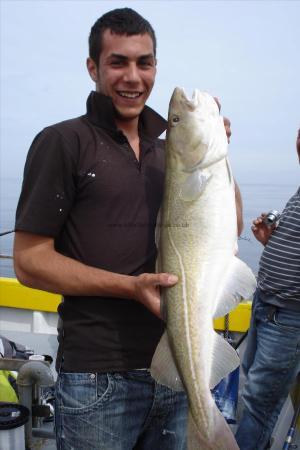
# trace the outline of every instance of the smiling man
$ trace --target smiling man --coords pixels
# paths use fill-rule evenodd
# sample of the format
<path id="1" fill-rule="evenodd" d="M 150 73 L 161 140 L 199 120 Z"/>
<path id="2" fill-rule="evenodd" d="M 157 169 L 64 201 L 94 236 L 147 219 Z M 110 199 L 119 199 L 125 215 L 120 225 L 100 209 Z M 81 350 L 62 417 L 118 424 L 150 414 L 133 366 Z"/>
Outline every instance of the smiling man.
<path id="1" fill-rule="evenodd" d="M 148 33 L 133 35 L 116 34 L 110 29 L 106 29 L 102 35 L 102 49 L 101 53 L 88 58 L 87 63 L 87 67 L 91 77 L 96 84 L 96 91 L 111 97 L 115 112 L 115 121 L 116 125 L 126 136 L 138 160 L 140 151 L 138 129 L 139 117 L 152 90 L 154 84 L 156 72 L 156 63 L 153 37 Z"/>
<path id="2" fill-rule="evenodd" d="M 166 121 L 145 105 L 153 87 L 156 73 L 156 39 L 151 25 L 133 10 L 125 8 L 109 12 L 100 18 L 91 29 L 87 68 L 97 87 L 87 99 L 87 112 L 84 116 L 47 127 L 33 141 L 25 166 L 23 187 L 16 214 L 15 269 L 18 278 L 25 285 L 63 294 L 64 299 L 60 307 L 59 347 L 56 366 L 58 373 L 55 417 L 58 449 L 98 450 L 157 449 L 176 450 L 185 449 L 186 397 L 155 383 L 148 370 L 156 346 L 165 327 L 160 318 L 160 286 L 172 286 L 178 279 L 168 274 L 155 274 L 155 223 L 162 196 L 164 173 L 163 141 L 157 138 L 166 128 Z"/>
<path id="3" fill-rule="evenodd" d="M 162 197 L 164 177 L 164 142 L 158 138 L 166 128 L 166 121 L 145 104 L 153 88 L 156 72 L 156 38 L 151 25 L 135 11 L 126 8 L 110 11 L 95 22 L 90 34 L 87 68 L 97 88 L 87 98 L 87 114 L 47 127 L 34 139 L 26 161 L 23 186 L 17 210 L 14 258 L 17 277 L 25 285 L 62 294 L 64 299 L 59 308 L 60 323 L 57 361 L 56 412 L 57 449 L 95 450 L 186 450 L 186 396 L 156 383 L 150 375 L 149 369 L 154 351 L 164 329 L 160 316 L 160 286 L 169 287 L 178 281 L 172 274 L 155 274 L 155 225 Z"/>

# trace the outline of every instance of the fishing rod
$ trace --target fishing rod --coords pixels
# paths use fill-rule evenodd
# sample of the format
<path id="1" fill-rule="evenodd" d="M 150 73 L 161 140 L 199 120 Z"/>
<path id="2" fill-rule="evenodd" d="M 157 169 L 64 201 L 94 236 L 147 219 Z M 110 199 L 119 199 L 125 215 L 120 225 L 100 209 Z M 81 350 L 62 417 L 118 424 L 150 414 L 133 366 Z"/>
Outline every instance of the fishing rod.
<path id="1" fill-rule="evenodd" d="M 15 232 L 14 228 L 13 230 L 5 231 L 0 233 L 0 237 L 10 234 Z M 4 255 L 0 254 L 0 259 L 13 259 L 13 256 L 9 255 Z"/>
<path id="2" fill-rule="evenodd" d="M 0 235 L 0 237 L 11 233 L 15 232 L 15 230 L 11 230 L 9 231 L 1 232 Z"/>
<path id="3" fill-rule="evenodd" d="M 297 422 L 300 412 L 300 398 L 296 407 L 295 410 L 292 420 L 286 439 L 283 446 L 282 450 L 290 450 L 294 448 L 298 448 L 298 446 L 293 446 L 292 443 L 296 428 Z"/>

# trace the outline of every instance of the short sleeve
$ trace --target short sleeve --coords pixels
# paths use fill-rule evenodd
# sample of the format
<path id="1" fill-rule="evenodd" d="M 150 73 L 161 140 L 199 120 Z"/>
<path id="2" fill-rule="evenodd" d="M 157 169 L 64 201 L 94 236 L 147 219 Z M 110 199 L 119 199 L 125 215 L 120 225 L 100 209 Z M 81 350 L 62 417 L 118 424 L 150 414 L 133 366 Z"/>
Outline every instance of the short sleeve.
<path id="1" fill-rule="evenodd" d="M 16 231 L 25 231 L 46 236 L 57 237 L 63 228 L 74 201 L 76 186 L 76 160 L 77 148 L 70 148 L 70 142 L 66 140 L 62 134 L 52 127 L 48 127 L 38 134 L 34 140 L 29 150 L 24 170 L 24 176 L 21 193 L 16 213 L 16 220 L 15 227 Z"/>

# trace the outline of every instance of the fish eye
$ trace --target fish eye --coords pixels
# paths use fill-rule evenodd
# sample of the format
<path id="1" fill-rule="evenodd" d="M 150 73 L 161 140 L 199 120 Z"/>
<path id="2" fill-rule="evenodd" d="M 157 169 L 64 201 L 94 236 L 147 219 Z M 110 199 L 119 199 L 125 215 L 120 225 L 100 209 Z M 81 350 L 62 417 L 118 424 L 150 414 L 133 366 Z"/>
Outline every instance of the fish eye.
<path id="1" fill-rule="evenodd" d="M 179 116 L 175 116 L 177 115 L 173 116 L 172 121 L 174 123 L 178 123 L 180 120 Z"/>

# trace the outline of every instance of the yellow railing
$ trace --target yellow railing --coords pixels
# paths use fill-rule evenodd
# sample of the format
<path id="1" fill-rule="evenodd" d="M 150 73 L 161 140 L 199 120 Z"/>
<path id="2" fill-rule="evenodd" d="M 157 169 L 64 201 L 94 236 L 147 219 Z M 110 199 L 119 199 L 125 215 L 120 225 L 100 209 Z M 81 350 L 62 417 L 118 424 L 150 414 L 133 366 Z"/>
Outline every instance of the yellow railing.
<path id="1" fill-rule="evenodd" d="M 14 278 L 8 278 L 0 277 L 0 307 L 7 307 L 25 309 L 36 310 L 50 312 L 56 312 L 58 304 L 61 300 L 61 295 L 53 294 L 43 291 L 26 287 L 22 285 Z"/>
<path id="2" fill-rule="evenodd" d="M 22 286 L 15 278 L 8 278 L 0 277 L 0 307 L 9 307 L 14 308 L 35 310 L 49 312 L 56 312 L 58 304 L 61 300 L 61 295 L 53 294 L 47 292 Z M 238 307 L 229 314 L 229 330 L 232 331 L 245 332 L 249 327 L 251 312 L 251 302 L 240 303 Z M 215 330 L 224 330 L 225 324 L 225 318 L 219 318 L 214 321 Z"/>

